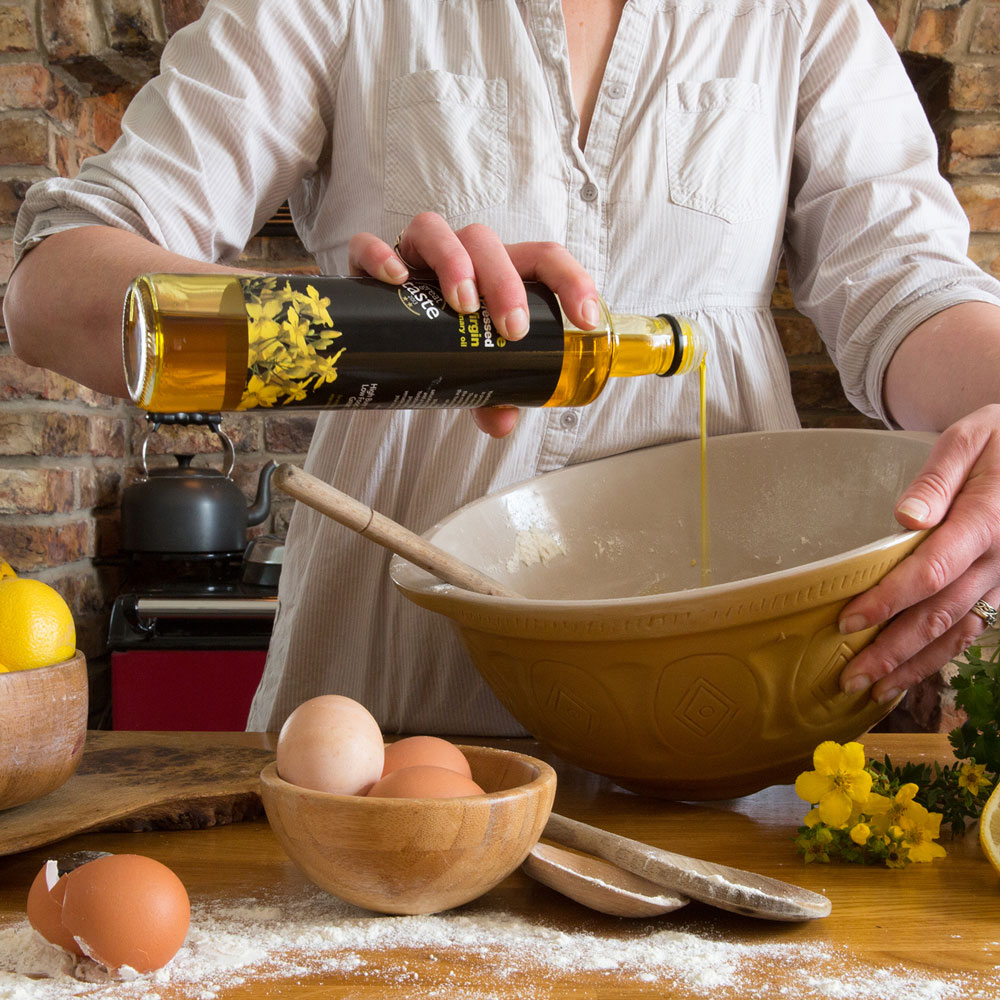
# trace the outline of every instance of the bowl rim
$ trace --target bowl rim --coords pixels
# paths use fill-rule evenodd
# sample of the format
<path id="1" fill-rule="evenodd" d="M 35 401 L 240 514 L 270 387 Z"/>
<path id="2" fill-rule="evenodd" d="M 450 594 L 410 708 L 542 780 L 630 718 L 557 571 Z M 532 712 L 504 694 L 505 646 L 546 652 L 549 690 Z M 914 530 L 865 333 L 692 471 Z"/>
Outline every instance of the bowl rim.
<path id="1" fill-rule="evenodd" d="M 516 751 L 493 747 L 458 744 L 453 744 L 464 753 L 467 749 L 485 753 L 489 756 L 516 758 L 535 767 L 538 772 L 532 780 L 512 788 L 472 795 L 443 798 L 431 797 L 405 797 L 354 795 L 332 793 L 297 785 L 283 779 L 277 772 L 277 760 L 272 760 L 261 769 L 259 776 L 260 781 L 280 793 L 293 793 L 307 796 L 321 802 L 328 801 L 331 806 L 350 803 L 356 808 L 367 809 L 412 809 L 414 803 L 426 804 L 463 802 L 472 803 L 487 801 L 492 803 L 528 794 L 540 794 L 549 784 L 557 781 L 557 771 L 544 760 Z"/>
<path id="2" fill-rule="evenodd" d="M 900 530 L 835 555 L 751 577 L 682 590 L 624 597 L 556 599 L 529 597 L 507 597 L 477 593 L 444 582 L 395 553 L 389 563 L 390 580 L 404 595 L 419 605 L 438 611 L 466 611 L 477 622 L 496 615 L 501 607 L 539 619 L 581 622 L 598 616 L 619 618 L 630 615 L 645 618 L 661 614 L 701 618 L 696 608 L 728 606 L 737 595 L 742 604 L 757 601 L 774 592 L 776 584 L 786 593 L 798 591 L 810 577 L 828 577 L 831 566 L 848 567 L 878 555 L 897 562 L 934 529 L 907 530 L 900 526 Z M 749 431 L 717 436 L 716 440 L 754 437 L 763 438 L 808 434 L 831 436 L 900 436 L 929 445 L 939 436 L 931 433 L 859 428 L 793 428 L 768 431 Z M 478 504 L 521 490 L 538 479 L 585 466 L 587 462 L 530 477 L 470 502 L 451 512 L 421 534 L 430 541 L 441 529 Z M 660 450 L 682 446 L 699 447 L 697 438 L 654 445 L 633 451 Z M 634 452 L 623 452 L 591 460 L 595 462 L 612 461 Z M 866 585 L 841 590 L 844 597 L 863 591 Z M 710 615 L 703 620 L 717 619 L 719 615 Z M 712 620 L 712 627 L 720 627 L 718 620 Z"/>
<path id="3" fill-rule="evenodd" d="M 80 649 L 76 649 L 73 656 L 53 664 L 43 666 L 26 668 L 18 670 L 7 670 L 0 672 L 0 683 L 4 683 L 3 678 L 26 675 L 37 675 L 44 672 L 56 669 L 64 669 L 86 663 L 86 656 Z"/>

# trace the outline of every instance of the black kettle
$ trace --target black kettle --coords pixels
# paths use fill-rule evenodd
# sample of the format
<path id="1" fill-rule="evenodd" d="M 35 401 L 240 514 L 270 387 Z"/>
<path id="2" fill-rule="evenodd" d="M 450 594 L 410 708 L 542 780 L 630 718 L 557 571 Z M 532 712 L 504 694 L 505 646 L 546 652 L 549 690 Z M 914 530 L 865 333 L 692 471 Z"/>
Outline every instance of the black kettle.
<path id="1" fill-rule="evenodd" d="M 146 414 L 153 427 L 143 443 L 141 455 L 143 477 L 124 490 L 121 508 L 121 549 L 131 552 L 198 555 L 239 554 L 246 548 L 248 527 L 262 522 L 269 514 L 271 501 L 270 480 L 277 463 L 271 460 L 261 471 L 255 499 L 249 508 L 241 490 L 230 477 L 235 461 L 235 450 L 231 440 L 221 428 L 221 414 Z M 207 424 L 221 439 L 224 451 L 224 470 L 191 467 L 192 455 L 176 455 L 178 466 L 148 470 L 146 457 L 149 438 L 163 424 Z"/>

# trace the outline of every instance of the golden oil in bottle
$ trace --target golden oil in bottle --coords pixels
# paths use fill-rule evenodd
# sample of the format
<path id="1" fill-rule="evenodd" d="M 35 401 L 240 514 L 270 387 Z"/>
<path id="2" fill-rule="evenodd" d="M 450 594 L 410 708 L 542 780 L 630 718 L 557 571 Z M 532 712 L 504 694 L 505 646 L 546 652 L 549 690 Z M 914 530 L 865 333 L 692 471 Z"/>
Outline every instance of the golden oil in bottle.
<path id="1" fill-rule="evenodd" d="M 460 315 L 446 304 L 436 281 L 411 280 L 398 287 L 362 277 L 275 276 L 152 274 L 134 280 L 126 298 L 123 326 L 125 372 L 130 394 L 136 405 L 153 412 L 207 412 L 278 407 L 329 408 L 430 408 L 496 405 L 539 406 L 582 406 L 596 399 L 610 377 L 681 374 L 697 367 L 705 354 L 704 337 L 696 322 L 679 317 L 614 315 L 605 310 L 599 330 L 581 331 L 568 321 L 555 295 L 541 284 L 527 284 L 531 333 L 520 341 L 507 341 L 498 334 L 486 309 Z"/>

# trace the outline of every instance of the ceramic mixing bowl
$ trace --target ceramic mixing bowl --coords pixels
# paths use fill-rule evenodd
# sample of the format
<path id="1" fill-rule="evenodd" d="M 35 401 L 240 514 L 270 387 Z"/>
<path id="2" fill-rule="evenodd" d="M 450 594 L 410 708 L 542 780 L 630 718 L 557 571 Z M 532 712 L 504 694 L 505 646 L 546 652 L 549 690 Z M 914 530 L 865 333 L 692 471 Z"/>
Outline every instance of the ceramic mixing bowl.
<path id="1" fill-rule="evenodd" d="M 85 656 L 78 651 L 73 658 L 56 665 L 12 672 L 0 673 L 0 809 L 14 807 L 42 797 L 65 783 L 76 770 L 82 757 L 87 730 L 88 708 L 88 679 Z"/>
<path id="2" fill-rule="evenodd" d="M 269 823 L 289 857 L 312 882 L 344 900 L 378 912 L 409 915 L 441 911 L 471 901 L 496 886 L 524 861 L 548 821 L 556 786 L 556 773 L 547 763 L 529 756 L 496 748 L 463 746 L 474 780 L 487 794 L 452 798 L 415 799 L 337 795 L 296 786 L 279 777 L 274 762 L 261 772 L 261 794 Z"/>
<path id="3" fill-rule="evenodd" d="M 848 661 L 874 637 L 876 630 L 841 636 L 835 621 L 848 599 L 873 585 L 917 545 L 924 533 L 903 530 L 893 518 L 893 504 L 927 458 L 933 437 L 888 431 L 816 429 L 724 435 L 707 443 L 708 581 L 702 586 L 700 445 L 691 441 L 640 450 L 554 471 L 468 504 L 425 533 L 426 538 L 504 583 L 524 599 L 479 595 L 442 583 L 396 555 L 391 564 L 392 579 L 409 600 L 453 620 L 476 666 L 504 705 L 541 742 L 572 763 L 609 777 L 625 788 L 676 799 L 728 798 L 793 779 L 820 741 L 856 739 L 889 712 L 865 694 L 841 694 L 837 679 Z"/>

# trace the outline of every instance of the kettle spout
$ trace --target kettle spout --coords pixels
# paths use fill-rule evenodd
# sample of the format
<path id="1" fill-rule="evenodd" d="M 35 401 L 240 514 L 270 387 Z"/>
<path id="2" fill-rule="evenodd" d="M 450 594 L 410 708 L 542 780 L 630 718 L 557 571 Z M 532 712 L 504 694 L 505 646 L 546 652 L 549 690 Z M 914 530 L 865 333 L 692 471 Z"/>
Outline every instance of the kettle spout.
<path id="1" fill-rule="evenodd" d="M 252 505 L 247 512 L 248 526 L 258 525 L 270 514 L 271 498 L 271 478 L 278 464 L 275 460 L 271 460 L 261 469 L 256 496 Z"/>

